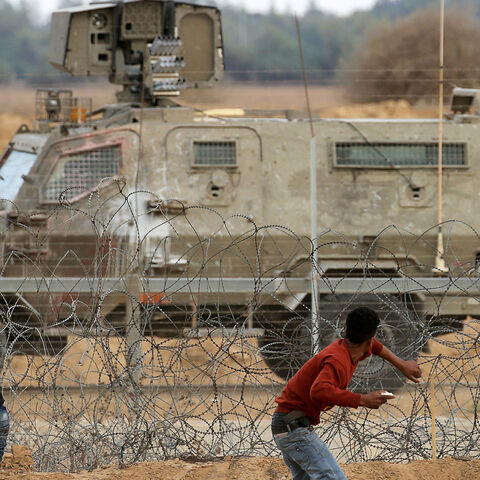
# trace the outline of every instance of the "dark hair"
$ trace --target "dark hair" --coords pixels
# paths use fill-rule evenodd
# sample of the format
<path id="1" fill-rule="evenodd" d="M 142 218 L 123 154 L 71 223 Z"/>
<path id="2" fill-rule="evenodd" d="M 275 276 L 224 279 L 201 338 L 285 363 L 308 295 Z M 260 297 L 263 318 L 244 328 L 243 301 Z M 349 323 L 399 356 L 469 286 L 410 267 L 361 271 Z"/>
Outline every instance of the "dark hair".
<path id="1" fill-rule="evenodd" d="M 380 322 L 380 319 L 376 311 L 368 307 L 359 307 L 350 311 L 347 316 L 346 325 L 345 338 L 354 344 L 359 344 L 371 338 L 375 335 L 378 326 Z"/>

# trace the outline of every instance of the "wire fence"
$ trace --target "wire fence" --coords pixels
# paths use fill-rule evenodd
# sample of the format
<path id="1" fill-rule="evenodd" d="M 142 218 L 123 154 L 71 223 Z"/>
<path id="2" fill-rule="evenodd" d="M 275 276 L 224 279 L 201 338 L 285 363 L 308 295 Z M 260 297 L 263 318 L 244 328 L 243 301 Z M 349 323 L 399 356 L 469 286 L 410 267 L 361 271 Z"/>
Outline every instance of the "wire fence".
<path id="1" fill-rule="evenodd" d="M 313 352 L 341 336 L 346 313 L 356 305 L 369 305 L 379 311 L 382 321 L 377 337 L 403 359 L 417 358 L 423 371 L 423 382 L 413 386 L 376 357 L 361 363 L 349 388 L 359 392 L 382 388 L 395 391 L 396 397 L 380 410 L 335 408 L 324 414 L 317 431 L 341 462 L 372 460 L 399 461 L 421 458 L 479 455 L 479 322 L 466 314 L 480 301 L 476 260 L 467 261 L 455 247 L 457 234 L 478 243 L 475 229 L 458 221 L 444 223 L 446 258 L 451 274 L 439 278 L 433 275 L 436 227 L 416 235 L 391 225 L 365 245 L 332 230 L 318 234 L 318 264 L 313 265 L 320 289 L 317 320 L 312 318 L 309 274 L 312 270 L 312 241 L 280 225 L 257 226 L 248 214 L 225 217 L 211 208 L 182 205 L 174 201 L 152 202 L 153 194 L 145 191 L 130 192 L 118 182 L 116 191 L 96 191 L 83 201 L 69 204 L 67 192 L 43 217 L 25 214 L 7 201 L 0 238 L 3 253 L 0 275 L 3 364 L 3 390 L 12 420 L 9 442 L 30 446 L 38 470 L 78 471 L 107 465 L 177 458 L 197 460 L 228 456 L 278 455 L 271 438 L 270 421 L 276 398 L 286 382 Z M 348 251 L 350 260 L 334 273 L 325 269 L 322 261 L 332 249 Z M 386 268 L 379 250 L 397 260 L 395 271 Z M 320 345 L 312 345 L 312 329 L 318 329 Z M 413 273 L 413 258 L 424 274 Z M 394 246 L 402 245 L 404 256 L 400 258 Z"/>

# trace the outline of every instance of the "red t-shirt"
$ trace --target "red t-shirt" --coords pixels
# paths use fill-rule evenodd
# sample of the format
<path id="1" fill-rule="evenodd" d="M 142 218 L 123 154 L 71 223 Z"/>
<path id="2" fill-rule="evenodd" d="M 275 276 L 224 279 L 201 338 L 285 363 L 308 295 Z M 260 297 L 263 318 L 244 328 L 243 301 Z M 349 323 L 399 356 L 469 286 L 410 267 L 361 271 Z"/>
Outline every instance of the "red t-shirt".
<path id="1" fill-rule="evenodd" d="M 327 410 L 335 406 L 358 408 L 360 400 L 360 394 L 351 392 L 346 389 L 351 380 L 359 361 L 363 360 L 372 354 L 378 355 L 384 346 L 374 338 L 372 349 L 357 362 L 353 362 L 344 338 L 334 342 L 307 361 L 287 383 L 280 396 L 275 399 L 278 405 L 276 411 L 287 413 L 293 410 L 300 410 L 307 415 L 312 425 L 317 425 L 320 420 L 320 412 Z"/>

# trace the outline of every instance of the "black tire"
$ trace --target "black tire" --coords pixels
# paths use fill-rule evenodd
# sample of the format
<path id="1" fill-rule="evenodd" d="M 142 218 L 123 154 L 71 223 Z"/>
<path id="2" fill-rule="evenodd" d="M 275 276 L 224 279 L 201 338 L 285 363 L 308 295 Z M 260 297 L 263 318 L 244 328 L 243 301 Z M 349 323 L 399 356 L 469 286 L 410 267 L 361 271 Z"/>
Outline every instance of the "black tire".
<path id="1" fill-rule="evenodd" d="M 416 359 L 421 351 L 424 344 L 424 337 L 422 333 L 423 317 L 419 302 L 410 296 L 400 297 L 388 294 L 379 295 L 367 294 L 361 294 L 354 296 L 342 294 L 323 296 L 320 301 L 320 311 L 321 321 L 319 325 L 321 349 L 343 335 L 346 317 L 350 310 L 359 306 L 367 306 L 377 311 L 380 317 L 380 324 L 375 337 L 398 356 L 406 360 Z M 380 389 L 392 391 L 397 390 L 405 384 L 405 377 L 387 362 L 376 356 L 372 356 L 360 363 L 348 388 L 353 391 L 363 393 Z"/>
<path id="2" fill-rule="evenodd" d="M 263 308 L 255 313 L 255 325 L 264 330 L 264 335 L 257 338 L 260 352 L 265 362 L 272 371 L 283 379 L 290 379 L 311 356 L 311 322 L 308 316 L 304 314 L 303 309 L 289 310 L 280 305 L 273 307 Z"/>
<path id="3" fill-rule="evenodd" d="M 405 359 L 416 359 L 423 347 L 422 322 L 422 313 L 416 300 L 411 297 L 398 297 L 391 295 L 360 294 L 355 296 L 342 294 L 321 296 L 319 304 L 319 351 L 343 335 L 346 316 L 350 310 L 358 306 L 368 306 L 378 312 L 381 320 L 376 337 L 398 356 Z M 293 312 L 277 306 L 276 312 L 262 312 L 263 322 L 265 333 L 258 341 L 261 353 L 265 361 L 274 373 L 286 380 L 292 377 L 311 355 L 312 350 L 311 333 L 311 308 L 310 295 Z M 381 389 L 392 391 L 402 387 L 406 379 L 389 364 L 378 357 L 374 356 L 360 363 L 349 387 L 351 391 L 366 392 Z"/>

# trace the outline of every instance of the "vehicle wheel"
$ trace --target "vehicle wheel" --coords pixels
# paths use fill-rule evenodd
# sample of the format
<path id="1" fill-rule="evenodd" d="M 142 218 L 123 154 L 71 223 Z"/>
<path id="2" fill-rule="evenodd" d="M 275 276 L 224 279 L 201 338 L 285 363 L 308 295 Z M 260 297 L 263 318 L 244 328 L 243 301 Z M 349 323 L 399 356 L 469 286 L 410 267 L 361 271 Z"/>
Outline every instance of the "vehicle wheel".
<path id="1" fill-rule="evenodd" d="M 296 310 L 289 310 L 280 305 L 274 308 L 263 309 L 255 313 L 255 325 L 264 330 L 264 335 L 258 338 L 258 343 L 261 354 L 265 362 L 272 371 L 283 379 L 290 379 L 298 370 L 311 356 L 311 322 L 308 316 L 303 316 Z"/>
<path id="2" fill-rule="evenodd" d="M 362 294 L 355 296 L 342 294 L 338 295 L 325 295 L 320 298 L 319 311 L 320 320 L 319 329 L 320 349 L 324 348 L 343 335 L 346 317 L 349 311 L 358 306 L 368 306 L 378 312 L 381 320 L 377 333 L 377 338 L 398 356 L 405 359 L 416 359 L 422 349 L 424 341 L 421 331 L 421 321 L 422 313 L 419 309 L 419 303 L 410 297 L 401 298 L 391 295 Z M 272 371 L 287 381 L 311 356 L 312 347 L 311 340 L 311 310 L 310 295 L 293 311 L 282 310 L 278 308 L 276 314 L 262 312 L 265 333 L 258 341 L 261 353 L 265 361 Z M 378 357 L 373 356 L 360 363 L 349 387 L 350 391 L 365 392 L 379 389 L 396 390 L 404 384 L 405 380 L 402 374 Z"/>
<path id="3" fill-rule="evenodd" d="M 367 294 L 362 294 L 355 296 L 342 294 L 322 296 L 320 300 L 320 311 L 321 321 L 319 326 L 320 334 L 320 348 L 323 348 L 343 335 L 347 313 L 357 306 L 367 306 L 378 312 L 380 319 L 380 324 L 378 328 L 376 338 L 399 357 L 407 360 L 416 359 L 424 346 L 424 337 L 421 331 L 423 314 L 420 308 L 420 303 L 410 296 L 398 297 L 388 294 L 379 295 Z M 406 379 L 402 374 L 387 362 L 375 355 L 359 363 L 349 387 L 352 391 L 363 393 L 381 389 L 392 391 L 401 388 L 404 384 Z"/>

